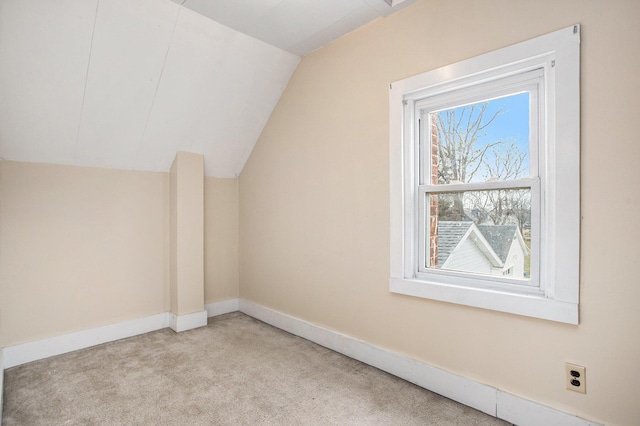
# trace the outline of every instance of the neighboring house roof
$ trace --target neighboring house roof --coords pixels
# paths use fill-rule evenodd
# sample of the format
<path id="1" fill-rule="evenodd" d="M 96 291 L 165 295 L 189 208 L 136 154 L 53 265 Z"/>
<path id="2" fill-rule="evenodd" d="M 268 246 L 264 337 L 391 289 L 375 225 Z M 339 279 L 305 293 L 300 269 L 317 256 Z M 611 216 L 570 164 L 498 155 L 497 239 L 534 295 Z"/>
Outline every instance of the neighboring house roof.
<path id="1" fill-rule="evenodd" d="M 456 247 L 467 233 L 473 222 L 451 221 L 439 221 L 437 226 L 438 238 L 438 265 L 442 266 Z"/>
<path id="2" fill-rule="evenodd" d="M 480 231 L 496 253 L 503 263 L 505 262 L 508 254 L 517 229 L 517 225 L 477 225 Z"/>
<path id="3" fill-rule="evenodd" d="M 452 253 L 461 243 L 465 239 L 470 235 L 476 233 L 478 238 L 473 239 L 479 243 L 481 249 L 494 264 L 498 263 L 500 264 L 495 266 L 503 266 L 506 260 L 514 238 L 517 238 L 524 251 L 528 251 L 517 225 L 477 225 L 472 222 L 466 221 L 440 221 L 438 224 L 438 265 L 443 266 Z"/>

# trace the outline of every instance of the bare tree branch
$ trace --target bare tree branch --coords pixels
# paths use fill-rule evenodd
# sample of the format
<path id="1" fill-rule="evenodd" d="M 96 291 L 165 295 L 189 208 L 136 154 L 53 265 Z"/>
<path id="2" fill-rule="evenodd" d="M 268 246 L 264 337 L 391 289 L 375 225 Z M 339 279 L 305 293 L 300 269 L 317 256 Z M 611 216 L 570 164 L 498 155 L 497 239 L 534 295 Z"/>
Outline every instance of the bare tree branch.
<path id="1" fill-rule="evenodd" d="M 528 175 L 527 164 L 527 154 L 521 151 L 514 141 L 497 140 L 479 146 L 478 141 L 487 135 L 489 126 L 505 111 L 502 107 L 490 115 L 487 114 L 488 102 L 434 113 L 434 123 L 438 129 L 437 182 L 443 184 L 458 182 L 468 183 L 481 176 L 485 181 L 496 180 L 500 181 L 513 180 Z M 446 203 L 448 213 L 447 220 L 465 220 L 465 207 L 475 211 L 479 216 L 488 218 L 495 224 L 503 224 L 511 216 L 516 217 L 521 226 L 528 219 L 526 212 L 530 211 L 530 194 L 528 190 L 510 190 L 478 191 L 468 193 L 450 194 L 450 201 Z"/>

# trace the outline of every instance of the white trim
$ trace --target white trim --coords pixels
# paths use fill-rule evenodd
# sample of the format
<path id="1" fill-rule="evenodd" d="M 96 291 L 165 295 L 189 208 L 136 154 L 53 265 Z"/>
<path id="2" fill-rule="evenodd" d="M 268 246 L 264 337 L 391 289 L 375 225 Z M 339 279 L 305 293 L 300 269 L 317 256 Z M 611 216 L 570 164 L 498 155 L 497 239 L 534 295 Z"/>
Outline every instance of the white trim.
<path id="1" fill-rule="evenodd" d="M 170 327 L 172 313 L 166 312 L 150 316 L 107 325 L 90 329 L 11 346 L 0 350 L 0 370 L 6 369 L 30 362 L 109 342 L 118 340 Z M 239 298 L 212 303 L 205 306 L 207 316 L 203 319 L 206 326 L 206 318 L 231 312 L 238 311 Z M 197 312 L 193 317 L 201 322 L 202 312 Z M 181 326 L 185 320 L 187 316 L 181 316 Z M 0 386 L 3 381 L 0 376 Z"/>
<path id="2" fill-rule="evenodd" d="M 424 388 L 491 415 L 522 426 L 545 424 L 564 426 L 598 426 L 598 424 L 508 393 L 493 387 L 376 346 L 352 337 L 302 320 L 242 299 L 232 299 L 206 305 L 206 312 L 210 317 L 238 310 L 252 317 L 387 372 Z M 0 350 L 0 371 L 29 362 L 169 327 L 171 313 L 167 312 L 150 316 L 13 346 Z M 0 375 L 0 422 L 2 398 L 2 375 Z M 200 316 L 202 312 L 187 315 Z"/>
<path id="3" fill-rule="evenodd" d="M 502 391 L 498 389 L 497 398 L 497 417 L 509 422 L 522 426 L 556 425 L 563 426 L 602 426 L 598 423 L 592 422 L 581 418 L 549 407 Z"/>
<path id="4" fill-rule="evenodd" d="M 546 424 L 561 426 L 594 426 L 598 424 L 508 393 L 496 388 L 430 365 L 343 334 L 276 311 L 240 298 L 239 305 L 240 311 L 259 320 L 382 370 L 422 387 L 488 414 L 522 426 Z"/>
<path id="5" fill-rule="evenodd" d="M 215 302 L 205 305 L 205 309 L 208 317 L 212 317 L 228 313 L 234 312 L 239 310 L 239 300 L 240 299 L 236 298 L 218 302 Z"/>
<path id="6" fill-rule="evenodd" d="M 162 313 L 146 317 L 116 323 L 81 331 L 16 345 L 4 348 L 4 369 L 61 354 L 117 340 L 158 330 L 169 326 L 169 313 Z"/>
<path id="7" fill-rule="evenodd" d="M 326 329 L 316 325 L 264 307 L 242 299 L 239 304 L 241 312 L 291 333 L 380 369 L 410 382 L 493 416 L 496 416 L 496 389 L 488 386 L 373 345 L 338 332 Z"/>
<path id="8" fill-rule="evenodd" d="M 548 298 L 541 295 L 526 293 L 527 288 L 522 285 L 522 293 L 506 292 L 499 289 L 492 289 L 468 287 L 450 283 L 434 282 L 408 279 L 390 278 L 389 285 L 390 292 L 446 302 L 455 303 L 509 313 L 571 324 L 578 324 L 578 304 L 564 302 Z"/>
<path id="9" fill-rule="evenodd" d="M 476 191 L 483 191 L 505 189 L 527 189 L 531 188 L 539 182 L 539 178 L 536 177 L 532 178 L 525 178 L 508 181 L 482 182 L 456 183 L 435 185 L 433 184 L 423 184 L 419 185 L 420 193 L 421 196 L 427 193 L 450 193 Z"/>
<path id="10" fill-rule="evenodd" d="M 390 173 L 390 291 L 403 294 L 573 324 L 579 324 L 580 159 L 580 26 L 576 25 L 561 30 L 393 83 L 389 85 Z M 531 292 L 519 286 L 495 292 L 496 284 L 488 279 L 464 279 L 452 273 L 425 278 L 419 274 L 417 251 L 423 250 L 423 232 L 419 232 L 424 216 L 422 195 L 430 186 L 416 186 L 418 174 L 415 103 L 427 95 L 434 96 L 460 89 L 474 89 L 477 84 L 493 83 L 504 76 L 510 76 L 533 69 L 544 69 L 545 78 L 540 89 L 545 101 L 540 103 L 540 122 L 547 126 L 539 130 L 539 151 L 534 155 L 541 163 L 538 170 L 542 187 L 532 186 L 532 202 L 540 206 L 540 214 L 532 214 L 532 229 L 541 234 L 533 240 L 531 282 L 539 284 L 539 294 L 522 294 Z M 458 190 L 476 185 L 466 184 L 453 186 Z M 447 193 L 448 186 L 435 189 Z"/>
<path id="11" fill-rule="evenodd" d="M 197 328 L 203 326 L 207 325 L 207 310 L 187 314 L 181 315 L 177 315 L 170 312 L 170 328 L 176 332 L 181 332 Z"/>

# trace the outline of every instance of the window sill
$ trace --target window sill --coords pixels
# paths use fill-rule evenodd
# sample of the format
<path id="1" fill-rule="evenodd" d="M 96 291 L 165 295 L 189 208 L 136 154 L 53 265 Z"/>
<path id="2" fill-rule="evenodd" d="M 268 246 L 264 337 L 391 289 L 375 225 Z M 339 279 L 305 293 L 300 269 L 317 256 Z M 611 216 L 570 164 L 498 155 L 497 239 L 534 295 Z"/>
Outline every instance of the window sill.
<path id="1" fill-rule="evenodd" d="M 578 324 L 578 303 L 566 302 L 547 298 L 542 295 L 536 295 L 470 287 L 437 283 L 413 279 L 390 278 L 390 291 L 394 293 L 481 308 L 570 324 Z"/>

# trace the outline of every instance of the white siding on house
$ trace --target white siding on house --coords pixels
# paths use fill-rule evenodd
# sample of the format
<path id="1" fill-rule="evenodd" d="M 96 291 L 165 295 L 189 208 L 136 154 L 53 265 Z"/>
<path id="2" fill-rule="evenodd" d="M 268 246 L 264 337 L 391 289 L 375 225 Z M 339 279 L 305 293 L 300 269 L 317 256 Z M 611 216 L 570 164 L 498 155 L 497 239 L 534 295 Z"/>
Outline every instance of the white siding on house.
<path id="1" fill-rule="evenodd" d="M 505 263 L 503 270 L 505 271 L 512 267 L 513 267 L 513 272 L 511 276 L 515 278 L 524 278 L 524 261 L 525 255 L 521 245 L 518 240 L 518 238 L 514 238 L 510 247 L 509 252 L 506 258 Z"/>
<path id="2" fill-rule="evenodd" d="M 461 271 L 487 274 L 491 274 L 492 266 L 484 253 L 480 249 L 476 243 L 471 240 L 471 238 L 466 238 L 451 254 L 441 269 L 457 270 Z"/>

